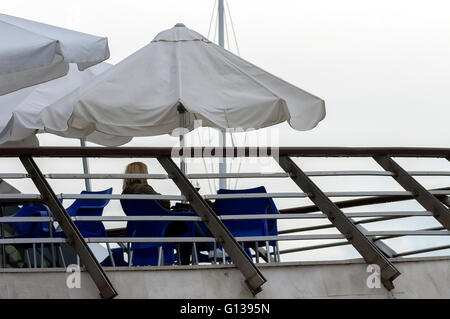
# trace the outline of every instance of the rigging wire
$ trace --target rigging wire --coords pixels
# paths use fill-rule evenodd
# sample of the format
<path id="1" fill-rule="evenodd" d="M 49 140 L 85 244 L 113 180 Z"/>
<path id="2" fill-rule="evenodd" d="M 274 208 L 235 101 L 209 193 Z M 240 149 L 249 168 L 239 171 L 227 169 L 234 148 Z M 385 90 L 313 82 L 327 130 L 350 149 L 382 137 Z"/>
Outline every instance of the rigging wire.
<path id="1" fill-rule="evenodd" d="M 223 15 L 224 17 L 224 38 L 226 39 L 227 47 L 228 45 L 228 50 L 231 51 L 231 47 L 230 47 L 228 31 L 227 20 L 227 16 L 224 11 Z"/>
<path id="2" fill-rule="evenodd" d="M 215 16 L 217 4 L 218 2 L 218 0 L 215 0 L 212 13 L 211 16 L 208 32 L 207 37 L 209 40 L 210 33 L 212 26 L 213 21 Z"/>
<path id="3" fill-rule="evenodd" d="M 201 135 L 200 134 L 200 129 L 204 130 L 201 127 L 196 129 L 198 138 L 201 146 L 202 144 L 203 146 L 203 140 Z M 206 161 L 205 157 L 202 156 L 202 160 L 205 171 L 208 172 Z M 213 189 L 211 185 L 211 180 L 209 179 L 207 179 L 208 183 L 208 187 L 210 191 L 211 195 L 213 193 Z"/>
<path id="4" fill-rule="evenodd" d="M 239 164 L 237 173 L 240 173 L 241 168 L 243 160 L 243 158 L 239 158 Z M 245 147 L 247 142 L 248 134 L 248 132 L 245 132 L 244 139 L 244 143 L 243 143 L 244 145 L 243 146 Z M 237 185 L 238 185 L 239 178 L 236 178 L 235 181 L 234 189 L 237 189 Z"/>
<path id="5" fill-rule="evenodd" d="M 228 16 L 230 20 L 230 22 L 232 29 L 233 35 L 235 42 L 237 53 L 238 56 L 240 56 L 240 52 L 235 31 L 233 22 L 229 7 L 228 1 L 226 0 L 224 0 L 226 9 L 228 13 Z"/>

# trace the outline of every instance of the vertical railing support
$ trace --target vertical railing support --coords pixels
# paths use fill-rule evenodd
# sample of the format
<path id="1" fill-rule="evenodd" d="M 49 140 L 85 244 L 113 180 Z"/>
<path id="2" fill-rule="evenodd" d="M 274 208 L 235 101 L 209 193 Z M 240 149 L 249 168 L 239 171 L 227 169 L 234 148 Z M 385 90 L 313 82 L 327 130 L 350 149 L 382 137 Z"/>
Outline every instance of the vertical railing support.
<path id="1" fill-rule="evenodd" d="M 389 290 L 394 288 L 392 281 L 401 274 L 395 267 L 375 244 L 361 232 L 351 219 L 350 219 L 340 210 L 336 204 L 332 202 L 294 162 L 289 156 L 280 156 L 277 160 L 279 164 L 285 172 L 289 173 L 291 178 L 308 196 L 311 201 L 327 216 L 330 221 L 347 239 L 360 254 L 368 264 L 377 264 L 380 268 L 382 281 L 385 287 Z"/>
<path id="2" fill-rule="evenodd" d="M 267 281 L 262 274 L 233 236 L 208 204 L 201 196 L 173 161 L 170 157 L 158 157 L 159 162 L 169 175 L 193 208 L 217 240 L 218 243 L 222 245 L 237 267 L 241 271 L 250 290 L 255 295 L 261 291 L 261 286 Z"/>
<path id="3" fill-rule="evenodd" d="M 421 204 L 426 210 L 430 211 L 438 222 L 448 230 L 450 230 L 450 210 L 444 206 L 444 204 L 437 198 L 433 195 L 409 174 L 398 164 L 394 160 L 388 156 L 373 156 L 374 160 L 387 171 L 394 173 L 393 177 L 404 189 L 413 193 L 415 200 Z"/>
<path id="4" fill-rule="evenodd" d="M 57 221 L 67 237 L 69 243 L 74 249 L 88 272 L 100 291 L 100 295 L 106 299 L 114 298 L 117 294 L 114 288 L 97 260 L 74 223 L 60 202 L 31 156 L 24 156 L 19 158 L 21 161 L 42 197 L 42 198 L 53 213 L 56 221 Z"/>

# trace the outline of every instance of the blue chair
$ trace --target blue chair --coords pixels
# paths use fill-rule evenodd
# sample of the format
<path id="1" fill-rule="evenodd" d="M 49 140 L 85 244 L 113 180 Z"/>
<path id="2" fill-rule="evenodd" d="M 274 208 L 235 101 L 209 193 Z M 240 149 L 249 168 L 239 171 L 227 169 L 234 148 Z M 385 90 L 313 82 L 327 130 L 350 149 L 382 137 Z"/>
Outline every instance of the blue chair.
<path id="1" fill-rule="evenodd" d="M 104 207 L 106 207 L 110 200 L 108 199 L 76 199 L 66 210 L 71 217 L 80 216 L 102 216 Z M 80 222 L 76 221 L 75 224 L 83 237 L 107 237 L 106 229 L 101 221 L 95 222 L 90 221 L 88 222 Z M 112 188 L 101 191 L 82 191 L 81 194 L 112 194 Z M 67 238 L 63 231 L 57 231 L 53 229 L 53 237 L 60 238 Z M 42 233 L 46 233 L 47 238 L 50 234 L 48 224 L 42 223 Z M 111 254 L 109 243 L 106 243 L 108 251 Z M 40 215 L 47 216 L 47 213 Z M 65 263 L 63 259 L 63 264 Z"/>
<path id="2" fill-rule="evenodd" d="M 106 207 L 110 200 L 108 199 L 76 199 L 66 210 L 70 217 L 81 216 L 102 216 L 103 211 L 104 207 Z M 82 222 L 76 221 L 75 224 L 83 237 L 107 237 L 107 233 L 105 227 L 101 221 L 95 222 Z M 104 190 L 95 192 L 91 191 L 82 191 L 81 194 L 112 194 L 112 188 Z M 54 237 L 66 238 L 65 234 L 61 231 L 54 231 Z M 49 232 L 48 226 L 44 224 L 42 227 L 42 232 Z"/>
<path id="3" fill-rule="evenodd" d="M 111 254 L 114 261 L 114 266 L 119 267 L 123 267 L 128 266 L 128 264 L 124 259 L 124 249 L 121 247 L 117 248 L 115 248 L 111 249 Z M 109 267 L 113 266 L 113 264 L 111 260 L 111 256 L 107 256 L 100 264 L 105 267 Z"/>
<path id="4" fill-rule="evenodd" d="M 213 207 L 217 215 L 242 215 L 263 214 L 267 214 L 271 206 L 270 199 L 268 198 L 234 198 L 232 199 L 217 199 L 214 203 Z M 223 221 L 224 224 L 233 235 L 235 237 L 260 236 L 266 236 L 270 235 L 269 228 L 269 224 L 268 220 L 263 219 L 259 220 L 229 220 Z M 267 193 L 264 186 L 254 188 L 234 190 L 224 189 L 219 189 L 217 194 L 230 194 L 253 193 Z M 252 243 L 246 242 L 242 245 L 246 248 L 250 247 L 254 249 L 256 253 L 257 263 L 259 259 L 258 242 Z M 267 252 L 269 250 L 269 243 L 267 240 L 266 245 Z M 274 232 L 274 225 L 272 221 L 271 226 Z"/>
<path id="5" fill-rule="evenodd" d="M 10 225 L 16 229 L 19 234 L 14 237 L 21 238 L 37 238 L 41 237 L 40 224 L 42 223 L 36 222 L 12 222 L 10 223 L 4 223 Z M 46 208 L 42 205 L 37 204 L 33 205 L 24 205 L 14 214 L 8 217 L 37 217 L 41 216 L 41 212 L 46 213 Z"/>
<path id="6" fill-rule="evenodd" d="M 108 199 L 76 199 L 66 210 L 68 214 L 72 217 L 77 216 L 102 216 L 103 211 L 104 207 L 106 207 L 110 200 Z M 84 237 L 107 237 L 106 229 L 101 221 L 96 222 L 75 222 L 75 224 L 83 236 Z M 112 188 L 110 188 L 105 190 L 96 192 L 92 191 L 82 191 L 81 194 L 112 194 Z"/>
<path id="7" fill-rule="evenodd" d="M 42 231 L 45 224 L 48 229 L 48 222 L 12 222 L 10 223 L 5 223 L 13 227 L 19 233 L 12 236 L 8 236 L 9 239 L 16 238 L 43 238 L 48 237 L 48 233 Z M 48 216 L 47 208 L 40 204 L 35 204 L 33 205 L 24 205 L 14 214 L 8 217 L 35 217 Z M 36 258 L 36 244 L 24 244 L 25 248 L 33 248 L 34 260 L 35 268 L 37 263 Z M 43 263 L 42 260 L 44 247 L 49 245 L 47 244 L 45 245 L 41 243 L 41 267 Z M 25 252 L 27 260 L 27 264 L 31 267 L 31 262 L 27 249 Z"/>
<path id="8" fill-rule="evenodd" d="M 161 265 L 164 259 L 164 264 L 173 264 L 175 260 L 175 256 L 174 251 L 175 245 L 166 243 L 132 243 L 130 250 L 130 265 L 138 266 L 153 265 Z M 173 215 L 163 207 L 155 200 L 121 200 L 122 209 L 127 216 L 156 216 Z M 133 221 L 127 223 L 126 234 L 131 237 L 164 237 L 171 221 Z"/>

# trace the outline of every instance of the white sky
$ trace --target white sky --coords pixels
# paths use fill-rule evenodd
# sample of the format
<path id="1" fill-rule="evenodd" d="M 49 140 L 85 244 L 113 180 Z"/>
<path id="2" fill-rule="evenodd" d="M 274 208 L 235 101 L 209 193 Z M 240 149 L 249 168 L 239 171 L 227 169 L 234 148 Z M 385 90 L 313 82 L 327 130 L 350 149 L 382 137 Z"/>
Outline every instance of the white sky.
<path id="1" fill-rule="evenodd" d="M 327 116 L 313 131 L 298 133 L 285 124 L 277 125 L 280 146 L 417 146 L 450 147 L 450 42 L 448 38 L 450 31 L 450 1 L 398 1 L 324 0 L 308 1 L 228 0 L 236 32 L 241 55 L 245 59 L 324 99 L 326 103 Z M 73 2 L 45 0 L 35 1 L 14 0 L 0 2 L 0 12 L 98 35 L 109 37 L 111 57 L 107 62 L 116 63 L 150 42 L 157 33 L 180 22 L 207 36 L 214 0 L 118 1 L 79 1 Z M 349 180 L 317 181 L 327 190 L 362 190 L 386 188 L 399 190 L 398 186 L 389 180 L 369 179 L 367 184 L 360 179 Z M 301 160 L 304 170 L 357 169 L 380 169 L 377 165 L 363 159 L 354 161 Z M 445 161 L 405 161 L 412 169 L 450 170 L 450 164 Z M 109 164 L 90 161 L 93 172 L 121 172 L 126 162 L 111 160 Z M 177 139 L 162 137 L 134 140 L 131 145 L 159 146 L 174 145 Z M 77 145 L 77 141 L 46 135 L 40 137 L 41 145 Z M 293 184 L 283 181 L 268 182 L 269 192 L 298 191 Z M 68 184 L 53 182 L 58 192 L 80 192 L 81 182 Z M 68 165 L 53 161 L 42 162 L 42 171 L 67 171 Z M 176 194 L 176 189 L 168 182 L 154 183 L 161 193 Z M 429 187 L 449 186 L 448 179 L 426 179 Z M 22 170 L 19 165 L 2 161 L 4 168 L 14 171 Z M 278 203 L 280 207 L 289 207 L 303 202 L 290 200 Z M 256 186 L 259 182 L 239 181 L 239 187 Z M 13 184 L 27 191 L 31 186 L 15 180 Z M 94 188 L 104 188 L 109 184 L 94 180 Z M 73 172 L 80 172 L 79 162 L 73 161 Z M 113 183 L 116 193 L 120 191 L 120 180 Z M 398 229 L 405 224 L 390 223 L 390 227 Z M 207 184 L 203 183 L 202 192 L 208 193 Z M 113 203 L 109 211 L 118 209 L 117 203 Z M 191 168 L 200 171 L 203 167 L 199 165 Z M 280 170 L 273 165 L 266 170 Z M 420 228 L 424 224 L 418 223 L 413 224 Z"/>

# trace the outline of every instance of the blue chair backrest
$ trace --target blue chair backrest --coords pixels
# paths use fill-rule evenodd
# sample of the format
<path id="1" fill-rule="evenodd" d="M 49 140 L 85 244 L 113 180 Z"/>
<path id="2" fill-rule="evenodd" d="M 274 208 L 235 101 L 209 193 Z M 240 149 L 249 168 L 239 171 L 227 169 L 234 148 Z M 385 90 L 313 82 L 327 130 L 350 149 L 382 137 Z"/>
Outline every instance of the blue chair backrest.
<path id="1" fill-rule="evenodd" d="M 20 235 L 31 235 L 29 236 L 35 235 L 39 237 L 38 231 L 40 223 L 24 222 L 14 222 L 8 223 L 12 226 L 18 231 Z M 14 214 L 9 217 L 26 217 L 41 216 L 36 213 L 42 211 L 46 211 L 46 208 L 42 205 L 37 204 L 33 205 L 24 205 Z"/>
<path id="2" fill-rule="evenodd" d="M 106 207 L 110 200 L 108 199 L 76 199 L 66 210 L 70 216 L 101 216 L 103 212 L 104 207 Z M 97 222 L 74 222 L 80 231 L 84 236 L 98 236 L 102 237 L 106 236 L 106 229 L 101 221 Z M 94 191 L 82 191 L 81 194 L 112 194 L 112 187 L 106 190 L 93 192 Z"/>
<path id="3" fill-rule="evenodd" d="M 76 199 L 66 210 L 70 216 L 102 216 L 103 208 L 109 203 L 110 199 Z M 83 190 L 80 194 L 112 194 L 112 188 L 101 191 L 87 191 Z"/>
<path id="4" fill-rule="evenodd" d="M 163 207 L 155 200 L 121 200 L 121 205 L 123 210 L 127 216 L 157 216 L 170 214 L 170 212 Z M 160 237 L 164 235 L 165 230 L 170 222 L 168 221 L 153 221 L 147 222 L 143 221 L 127 222 L 127 236 L 144 237 Z"/>
<path id="5" fill-rule="evenodd" d="M 217 199 L 214 203 L 214 210 L 217 215 L 230 215 L 265 214 L 270 206 L 269 198 L 234 198 L 232 199 Z M 244 236 L 265 235 L 267 231 L 267 220 L 236 220 L 234 221 L 224 221 L 225 226 L 235 235 Z M 223 189 L 219 189 L 218 194 L 229 194 L 252 193 L 267 193 L 264 185 L 256 188 L 235 190 Z"/>

